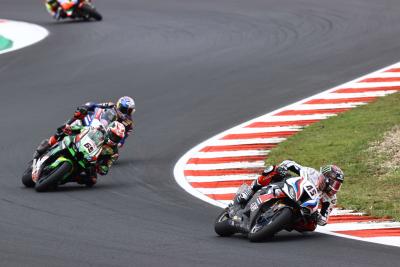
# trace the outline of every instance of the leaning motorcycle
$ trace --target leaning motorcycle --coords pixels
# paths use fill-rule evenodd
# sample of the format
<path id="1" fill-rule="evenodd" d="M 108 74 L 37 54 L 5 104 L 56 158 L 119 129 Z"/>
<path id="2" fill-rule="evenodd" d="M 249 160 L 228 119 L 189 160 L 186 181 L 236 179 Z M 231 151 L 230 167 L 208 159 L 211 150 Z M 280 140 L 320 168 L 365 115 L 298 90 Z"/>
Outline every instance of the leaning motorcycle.
<path id="1" fill-rule="evenodd" d="M 92 18 L 98 21 L 102 20 L 102 15 L 97 11 L 92 2 L 92 0 L 78 0 L 76 4 L 72 7 L 67 10 L 62 10 L 63 13 L 60 18 L 64 18 L 79 19 L 89 20 Z M 58 2 L 54 2 L 55 5 L 58 5 Z"/>
<path id="2" fill-rule="evenodd" d="M 49 151 L 37 159 L 32 160 L 22 177 L 22 183 L 27 187 L 35 187 L 37 192 L 42 192 L 54 189 L 58 186 L 74 180 L 78 176 L 96 162 L 98 157 L 101 152 L 104 141 L 104 132 L 95 127 L 85 127 L 77 136 L 66 136 L 60 141 L 50 148 Z"/>
<path id="3" fill-rule="evenodd" d="M 257 242 L 265 240 L 272 237 L 281 230 L 292 230 L 296 223 L 308 216 L 316 216 L 320 197 L 316 188 L 306 177 L 294 177 L 288 178 L 281 182 L 273 183 L 257 191 L 244 207 L 236 201 L 237 197 L 250 187 L 244 183 L 238 190 L 233 202 L 218 216 L 214 226 L 217 234 L 221 236 L 230 236 L 236 233 L 242 233 L 247 234 L 248 239 L 253 242 Z M 236 225 L 241 225 L 240 230 Z"/>

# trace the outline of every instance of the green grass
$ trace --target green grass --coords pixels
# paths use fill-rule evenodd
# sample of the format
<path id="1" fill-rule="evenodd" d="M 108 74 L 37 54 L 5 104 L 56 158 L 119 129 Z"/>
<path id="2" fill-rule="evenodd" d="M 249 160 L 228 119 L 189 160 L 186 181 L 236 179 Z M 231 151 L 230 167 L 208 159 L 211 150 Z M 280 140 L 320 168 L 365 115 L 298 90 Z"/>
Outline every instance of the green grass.
<path id="1" fill-rule="evenodd" d="M 400 93 L 378 99 L 376 102 L 362 106 L 323 121 L 313 124 L 287 140 L 271 151 L 266 161 L 269 164 L 276 164 L 285 159 L 291 159 L 305 166 L 309 166 L 319 169 L 320 165 L 331 164 L 337 164 L 345 173 L 345 181 L 338 195 L 338 205 L 345 208 L 353 209 L 377 216 L 390 216 L 400 221 L 400 171 L 383 172 L 381 166 L 382 162 L 389 159 L 367 151 L 373 141 L 380 141 L 383 137 L 384 133 L 396 125 L 400 125 Z"/>

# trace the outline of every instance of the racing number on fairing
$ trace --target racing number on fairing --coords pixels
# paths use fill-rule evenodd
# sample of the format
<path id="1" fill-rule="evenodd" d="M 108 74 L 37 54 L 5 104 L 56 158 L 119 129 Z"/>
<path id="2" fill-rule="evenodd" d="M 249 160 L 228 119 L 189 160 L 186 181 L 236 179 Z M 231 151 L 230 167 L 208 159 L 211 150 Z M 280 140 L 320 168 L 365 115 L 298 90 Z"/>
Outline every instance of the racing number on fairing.
<path id="1" fill-rule="evenodd" d="M 84 146 L 85 147 L 87 148 L 89 153 L 92 153 L 94 149 L 92 145 L 89 143 L 85 143 Z"/>
<path id="2" fill-rule="evenodd" d="M 314 198 L 317 193 L 316 189 L 312 186 L 311 185 L 307 185 L 306 188 L 307 191 L 311 197 L 312 198 Z"/>

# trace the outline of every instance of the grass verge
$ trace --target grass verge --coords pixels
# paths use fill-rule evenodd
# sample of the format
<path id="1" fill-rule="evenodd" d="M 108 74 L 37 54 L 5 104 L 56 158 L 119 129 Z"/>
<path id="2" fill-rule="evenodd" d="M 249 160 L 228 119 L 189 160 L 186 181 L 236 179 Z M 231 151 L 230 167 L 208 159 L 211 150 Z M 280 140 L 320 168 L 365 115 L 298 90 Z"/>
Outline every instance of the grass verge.
<path id="1" fill-rule="evenodd" d="M 285 159 L 291 159 L 305 166 L 309 166 L 319 169 L 320 165 L 335 164 L 342 168 L 345 174 L 345 181 L 338 195 L 339 206 L 364 212 L 376 216 L 390 216 L 400 221 L 400 168 L 383 168 L 392 160 L 390 154 L 375 153 L 376 149 L 370 149 L 383 141 L 386 133 L 391 131 L 396 125 L 400 125 L 400 93 L 381 98 L 371 104 L 359 107 L 331 118 L 315 123 L 287 140 L 271 151 L 266 161 L 269 164 L 276 164 Z M 398 139 L 393 145 L 400 143 Z"/>

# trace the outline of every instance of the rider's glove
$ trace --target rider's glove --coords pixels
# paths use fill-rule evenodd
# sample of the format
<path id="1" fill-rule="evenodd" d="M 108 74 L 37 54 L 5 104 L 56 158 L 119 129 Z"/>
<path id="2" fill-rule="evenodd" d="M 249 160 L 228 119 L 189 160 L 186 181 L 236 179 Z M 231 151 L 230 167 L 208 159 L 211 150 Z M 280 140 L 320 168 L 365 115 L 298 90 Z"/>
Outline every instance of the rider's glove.
<path id="1" fill-rule="evenodd" d="M 285 177 L 287 173 L 287 169 L 281 166 L 277 166 L 273 165 L 274 166 L 270 166 L 266 167 L 262 173 L 263 176 L 267 177 L 271 177 L 271 178 L 276 176 Z"/>
<path id="2" fill-rule="evenodd" d="M 72 133 L 72 129 L 70 125 L 66 124 L 63 128 L 62 131 L 67 135 L 71 135 Z"/>
<path id="3" fill-rule="evenodd" d="M 317 224 L 321 226 L 325 226 L 327 223 L 327 217 L 320 214 L 318 214 L 317 220 Z"/>
<path id="4" fill-rule="evenodd" d="M 111 157 L 112 161 L 114 161 L 118 160 L 119 156 L 119 153 L 114 153 Z"/>

